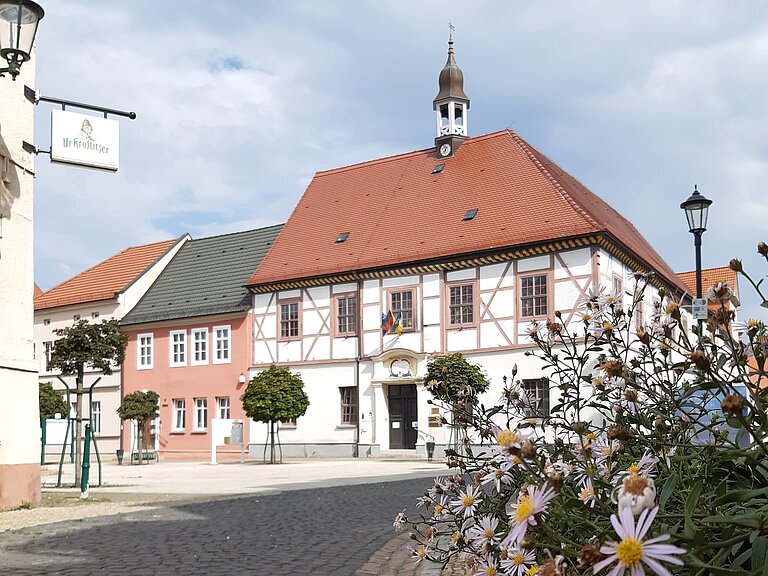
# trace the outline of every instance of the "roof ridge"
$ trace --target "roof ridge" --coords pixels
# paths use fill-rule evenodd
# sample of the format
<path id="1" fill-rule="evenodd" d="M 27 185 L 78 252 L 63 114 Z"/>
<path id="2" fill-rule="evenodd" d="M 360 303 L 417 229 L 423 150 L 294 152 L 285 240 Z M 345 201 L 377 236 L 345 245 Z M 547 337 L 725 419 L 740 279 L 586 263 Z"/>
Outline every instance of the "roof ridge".
<path id="1" fill-rule="evenodd" d="M 279 223 L 262 227 L 243 230 L 232 232 L 225 233 L 209 236 L 198 238 L 190 238 L 190 242 L 198 242 L 204 240 L 209 240 L 231 236 L 239 234 L 244 234 L 252 232 L 258 232 L 266 230 L 277 227 L 284 226 L 284 223 Z"/>
<path id="2" fill-rule="evenodd" d="M 548 179 L 562 199 L 572 207 L 577 213 L 583 217 L 585 221 L 598 229 L 604 229 L 587 210 L 583 206 L 570 196 L 551 172 L 543 166 L 536 154 L 540 154 L 557 167 L 557 164 L 548 157 L 540 152 L 520 137 L 516 132 L 511 129 L 507 129 L 507 131 L 544 177 Z"/>
<path id="3" fill-rule="evenodd" d="M 430 147 L 379 158 L 330 169 L 317 171 L 314 176 L 321 176 L 334 174 L 363 167 L 375 165 L 397 160 L 412 156 L 419 155 L 435 149 L 435 145 Z M 473 143 L 502 135 L 508 131 L 507 129 L 497 131 L 467 138 L 462 145 Z"/>

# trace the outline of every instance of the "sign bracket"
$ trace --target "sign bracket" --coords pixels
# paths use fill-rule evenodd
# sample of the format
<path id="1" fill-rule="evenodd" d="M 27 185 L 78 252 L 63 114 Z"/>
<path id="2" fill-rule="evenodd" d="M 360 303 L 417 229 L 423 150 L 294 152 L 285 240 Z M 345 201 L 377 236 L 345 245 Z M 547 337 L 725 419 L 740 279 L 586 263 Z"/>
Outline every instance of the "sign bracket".
<path id="1" fill-rule="evenodd" d="M 61 105 L 61 109 L 64 110 L 69 106 L 103 113 L 105 119 L 109 114 L 126 117 L 132 120 L 136 119 L 137 115 L 132 111 L 125 111 L 73 101 L 50 97 L 43 96 L 37 91 L 25 85 L 24 90 L 25 97 L 32 103 L 37 105 L 40 102 L 46 102 Z"/>

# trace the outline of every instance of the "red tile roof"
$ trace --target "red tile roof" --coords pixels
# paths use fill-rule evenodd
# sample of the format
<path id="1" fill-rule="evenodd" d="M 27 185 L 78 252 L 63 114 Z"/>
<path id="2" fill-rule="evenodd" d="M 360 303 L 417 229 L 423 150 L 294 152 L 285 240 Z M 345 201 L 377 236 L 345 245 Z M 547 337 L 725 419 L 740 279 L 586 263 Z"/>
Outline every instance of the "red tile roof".
<path id="1" fill-rule="evenodd" d="M 42 289 L 35 283 L 34 284 L 34 298 L 36 298 L 43 293 Z"/>
<path id="2" fill-rule="evenodd" d="M 630 222 L 512 131 L 507 130 L 467 139 L 454 157 L 437 161 L 434 148 L 376 160 L 316 174 L 266 258 L 248 281 L 255 285 L 356 271 L 503 248 L 604 231 L 608 232 L 674 284 L 680 283 L 675 274 Z M 463 213 L 470 209 L 479 208 L 475 221 L 462 222 Z M 350 232 L 347 241 L 337 244 L 335 240 L 341 232 Z M 441 174 L 431 174 L 438 163 L 446 164 Z"/>
<path id="3" fill-rule="evenodd" d="M 179 240 L 173 239 L 128 248 L 85 271 L 67 280 L 36 297 L 34 303 L 36 311 L 55 307 L 110 299 L 123 290 Z"/>
<path id="4" fill-rule="evenodd" d="M 720 267 L 716 268 L 702 269 L 702 292 L 706 294 L 707 289 L 719 282 L 727 282 L 734 291 L 738 299 L 738 286 L 736 273 L 728 267 Z M 688 292 L 695 297 L 696 293 L 696 270 L 692 271 L 678 273 L 678 276 L 687 288 Z"/>

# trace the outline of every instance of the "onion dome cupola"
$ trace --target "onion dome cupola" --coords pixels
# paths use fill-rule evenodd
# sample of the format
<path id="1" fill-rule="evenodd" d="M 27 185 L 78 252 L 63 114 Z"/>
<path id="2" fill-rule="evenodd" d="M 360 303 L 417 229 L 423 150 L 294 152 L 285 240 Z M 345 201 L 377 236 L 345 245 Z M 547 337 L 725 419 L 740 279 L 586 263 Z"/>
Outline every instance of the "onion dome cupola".
<path id="1" fill-rule="evenodd" d="M 471 102 L 463 90 L 463 73 L 455 62 L 452 36 L 448 43 L 448 57 L 446 63 L 439 76 L 439 91 L 433 102 L 433 108 L 436 112 L 436 132 L 435 145 L 438 157 L 443 158 L 451 156 L 455 153 L 463 141 L 468 136 L 467 127 L 467 113 Z"/>

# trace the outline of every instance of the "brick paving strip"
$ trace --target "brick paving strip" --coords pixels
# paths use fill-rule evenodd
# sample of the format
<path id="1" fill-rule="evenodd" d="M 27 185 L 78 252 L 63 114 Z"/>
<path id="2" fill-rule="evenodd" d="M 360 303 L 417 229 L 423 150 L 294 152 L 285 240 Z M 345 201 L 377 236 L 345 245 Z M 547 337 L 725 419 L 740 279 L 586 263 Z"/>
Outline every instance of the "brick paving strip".
<path id="1" fill-rule="evenodd" d="M 118 500 L 65 507 L 4 512 L 0 516 L 0 575 L 19 576 L 53 574 L 78 576 L 92 574 L 121 575 L 212 574 L 280 574 L 324 576 L 431 576 L 441 572 L 429 572 L 426 564 L 416 565 L 405 550 L 408 534 L 393 537 L 392 522 L 394 515 L 406 505 L 411 509 L 428 482 L 422 478 L 407 480 L 288 491 L 244 497 L 207 497 L 203 495 L 173 499 L 163 495 L 130 497 L 122 494 Z"/>

